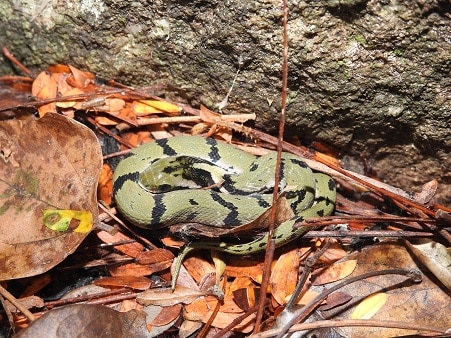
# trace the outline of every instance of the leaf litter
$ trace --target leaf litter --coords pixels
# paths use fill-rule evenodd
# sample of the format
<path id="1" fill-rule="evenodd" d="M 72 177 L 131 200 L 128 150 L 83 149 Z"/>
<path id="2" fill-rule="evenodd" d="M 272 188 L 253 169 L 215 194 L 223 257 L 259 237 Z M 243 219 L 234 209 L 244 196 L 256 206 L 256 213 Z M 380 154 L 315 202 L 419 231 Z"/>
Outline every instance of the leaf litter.
<path id="1" fill-rule="evenodd" d="M 49 301 L 30 306 L 37 315 L 44 315 L 19 334 L 26 337 L 45 332 L 55 337 L 65 330 L 94 333 L 103 332 L 126 333 L 152 337 L 165 332 L 173 327 L 188 335 L 198 331 L 200 323 L 208 323 L 211 333 L 222 329 L 247 334 L 254 330 L 255 313 L 262 274 L 262 258 L 256 255 L 248 258 L 221 255 L 211 260 L 206 252 L 196 253 L 185 262 L 175 293 L 156 288 L 167 286 L 171 276 L 170 268 L 174 255 L 170 250 L 161 247 L 158 240 L 180 246 L 166 231 L 145 231 L 122 227 L 116 237 L 114 228 L 126 225 L 113 213 L 104 213 L 97 217 L 96 181 L 100 182 L 98 199 L 111 206 L 111 168 L 106 160 L 102 168 L 97 140 L 71 120 L 55 113 L 72 118 L 81 113 L 81 119 L 103 131 L 97 135 L 102 144 L 106 138 L 114 138 L 123 144 L 133 146 L 167 134 L 167 125 L 178 125 L 180 132 L 191 129 L 193 133 L 207 133 L 231 142 L 233 131 L 274 144 L 270 136 L 243 126 L 242 122 L 254 117 L 247 115 L 225 118 L 203 107 L 197 110 L 185 104 L 166 101 L 150 94 L 151 89 L 98 85 L 93 74 L 79 70 L 72 66 L 56 65 L 41 73 L 34 79 L 31 90 L 37 101 L 15 103 L 6 109 L 14 111 L 21 107 L 35 107 L 42 119 L 26 121 L 1 121 L 0 133 L 3 177 L 1 226 L 7 224 L 2 234 L 9 233 L 8 237 L 2 238 L 1 279 L 13 283 L 15 279 L 36 276 L 52 268 L 80 246 L 87 233 L 76 233 L 74 225 L 60 233 L 43 226 L 42 209 L 88 210 L 92 215 L 94 224 L 102 223 L 111 227 L 108 232 L 97 230 L 90 255 L 99 258 L 90 261 L 85 258 L 81 266 L 101 266 L 107 270 L 109 277 L 94 282 L 112 290 L 125 290 L 123 296 L 108 292 L 96 301 L 117 309 L 134 309 L 124 313 L 102 306 L 89 304 L 58 307 L 58 301 L 52 303 L 53 310 L 44 311 Z M 306 258 L 330 241 L 330 246 L 314 265 L 297 303 L 299 307 L 308 304 L 334 285 L 370 271 L 390 268 L 421 269 L 423 280 L 418 284 L 394 275 L 374 276 L 342 287 L 318 303 L 319 309 L 310 316 L 316 318 L 385 320 L 396 319 L 402 322 L 415 322 L 443 331 L 451 326 L 449 319 L 449 296 L 446 290 L 447 275 L 436 271 L 449 270 L 449 251 L 438 249 L 425 255 L 442 257 L 422 262 L 421 267 L 410 256 L 419 254 L 383 237 L 385 231 L 401 233 L 405 229 L 421 232 L 424 226 L 435 221 L 430 215 L 438 210 L 450 211 L 442 206 L 398 203 L 398 207 L 411 221 L 403 219 L 391 221 L 370 244 L 364 244 L 356 250 L 346 233 L 374 226 L 378 220 L 362 224 L 359 220 L 346 222 L 341 239 L 322 239 L 292 243 L 278 250 L 274 259 L 268 292 L 271 296 L 264 331 L 271 328 L 271 319 L 283 312 L 296 286 L 299 273 L 305 268 Z M 339 168 L 331 173 L 342 186 L 341 195 L 348 196 L 366 191 L 362 199 L 347 204 L 348 198 L 340 196 L 336 212 L 377 217 L 382 209 L 389 216 L 389 206 L 382 203 L 380 195 L 365 187 L 365 181 L 354 181 Z M 337 326 L 329 330 L 352 338 L 371 333 L 367 328 Z M 378 337 L 418 333 L 418 330 L 387 329 L 373 331 Z M 213 230 L 200 228 L 184 230 L 186 235 L 213 236 Z M 303 149 L 301 153 L 319 161 L 338 162 Z M 370 180 L 392 194 L 400 193 L 401 201 L 409 194 Z M 427 185 L 428 193 L 419 194 L 427 204 L 433 195 L 433 185 Z M 17 329 L 23 322 L 23 317 L 16 311 L 13 316 Z M 258 231 L 254 224 L 242 225 L 241 232 Z M 54 151 L 38 152 L 48 142 L 56 146 Z M 241 144 L 244 149 L 261 153 L 263 148 Z M 226 263 L 225 267 L 217 271 L 211 261 Z M 78 318 L 69 328 L 64 318 Z M 120 139 L 111 131 L 112 127 L 121 132 Z M 440 247 L 438 242 L 431 242 L 430 247 Z M 214 290 L 219 280 L 222 291 Z M 434 240 L 445 241 L 439 234 Z M 238 229 L 234 229 L 227 235 L 234 235 Z M 129 322 L 135 325 L 130 332 Z M 31 133 L 37 137 L 25 137 Z M 182 112 L 191 116 L 180 116 Z"/>

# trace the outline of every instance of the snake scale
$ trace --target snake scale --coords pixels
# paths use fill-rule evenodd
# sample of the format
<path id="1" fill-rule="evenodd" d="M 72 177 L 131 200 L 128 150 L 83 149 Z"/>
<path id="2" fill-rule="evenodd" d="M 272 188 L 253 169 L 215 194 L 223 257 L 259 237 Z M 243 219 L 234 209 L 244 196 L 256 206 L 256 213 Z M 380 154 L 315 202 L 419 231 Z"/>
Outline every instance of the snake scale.
<path id="1" fill-rule="evenodd" d="M 196 223 L 220 227 L 231 227 L 249 223 L 257 218 L 271 206 L 276 160 L 275 152 L 258 157 L 243 151 L 227 143 L 197 136 L 178 136 L 144 144 L 136 148 L 118 164 L 114 174 L 113 193 L 118 208 L 125 218 L 135 225 L 146 228 L 167 226 L 180 223 Z M 335 183 L 332 178 L 325 174 L 313 172 L 302 159 L 289 153 L 282 153 L 279 190 L 283 192 L 295 215 L 275 228 L 274 237 L 277 246 L 282 245 L 302 235 L 311 228 L 303 227 L 293 228 L 294 223 L 313 217 L 326 216 L 333 212 L 336 198 Z M 267 243 L 267 235 L 262 235 L 251 242 L 232 244 L 224 242 L 195 242 L 185 247 L 177 257 L 172 282 L 174 288 L 183 259 L 191 250 L 203 248 L 239 255 L 251 254 L 264 250 Z"/>

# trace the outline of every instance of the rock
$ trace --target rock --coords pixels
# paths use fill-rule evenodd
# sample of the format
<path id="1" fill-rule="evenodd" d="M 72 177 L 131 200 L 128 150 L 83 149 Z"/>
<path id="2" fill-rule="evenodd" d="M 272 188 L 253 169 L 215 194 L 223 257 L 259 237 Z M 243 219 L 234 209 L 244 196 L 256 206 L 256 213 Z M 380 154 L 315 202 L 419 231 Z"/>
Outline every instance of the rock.
<path id="1" fill-rule="evenodd" d="M 379 0 L 324 0 L 320 1 L 290 1 L 289 24 L 289 84 L 287 119 L 287 135 L 297 135 L 305 142 L 316 140 L 323 141 L 352 156 L 361 156 L 389 183 L 407 190 L 418 190 L 422 184 L 434 178 L 440 181 L 437 201 L 446 204 L 451 203 L 451 152 L 449 75 L 451 55 L 450 24 L 446 1 L 432 0 L 399 1 Z M 33 70 L 38 71 L 53 63 L 67 63 L 94 72 L 97 76 L 131 85 L 165 85 L 154 92 L 195 105 L 203 104 L 216 111 L 227 94 L 238 71 L 236 82 L 222 113 L 257 112 L 257 128 L 275 133 L 280 104 L 282 20 L 280 2 L 267 0 L 247 1 L 117 1 L 69 0 L 49 1 L 5 0 L 0 5 L 0 43 Z M 0 74 L 10 73 L 9 64 L 0 65 Z"/>

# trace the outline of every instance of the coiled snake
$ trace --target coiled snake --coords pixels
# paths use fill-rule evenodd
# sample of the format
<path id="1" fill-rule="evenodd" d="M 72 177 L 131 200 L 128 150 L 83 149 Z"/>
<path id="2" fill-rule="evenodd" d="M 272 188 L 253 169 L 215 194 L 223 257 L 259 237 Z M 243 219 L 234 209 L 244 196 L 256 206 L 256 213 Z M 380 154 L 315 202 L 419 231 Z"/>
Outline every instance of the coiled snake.
<path id="1" fill-rule="evenodd" d="M 119 163 L 114 174 L 113 192 L 118 209 L 129 221 L 138 226 L 146 228 L 167 226 L 180 223 L 194 223 L 222 227 L 235 226 L 248 223 L 256 219 L 271 206 L 276 156 L 274 152 L 258 157 L 243 151 L 224 142 L 198 136 L 178 136 L 145 144 L 138 147 Z M 282 245 L 304 234 L 310 228 L 304 227 L 293 228 L 294 223 L 313 217 L 326 216 L 333 212 L 336 197 L 335 184 L 332 178 L 324 174 L 313 172 L 302 159 L 288 153 L 283 153 L 281 164 L 281 178 L 279 189 L 284 191 L 285 196 L 296 216 L 279 225 L 274 232 L 276 246 Z M 238 244 L 220 242 L 199 242 L 186 246 L 177 257 L 172 283 L 174 287 L 184 257 L 193 249 L 203 248 L 225 252 L 237 255 L 251 254 L 264 250 L 267 243 L 267 235 L 263 235 L 250 242 Z M 215 187 L 212 189 L 202 189 L 206 187 Z"/>

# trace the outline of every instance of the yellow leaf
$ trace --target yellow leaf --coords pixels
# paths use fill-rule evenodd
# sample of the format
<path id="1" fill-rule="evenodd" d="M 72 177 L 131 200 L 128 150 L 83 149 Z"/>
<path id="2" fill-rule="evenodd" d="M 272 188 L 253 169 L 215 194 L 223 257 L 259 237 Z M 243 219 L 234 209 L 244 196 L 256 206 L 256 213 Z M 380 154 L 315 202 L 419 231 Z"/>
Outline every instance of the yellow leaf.
<path id="1" fill-rule="evenodd" d="M 49 209 L 43 211 L 43 218 L 45 226 L 52 230 L 62 232 L 67 231 L 73 218 L 79 221 L 79 225 L 72 232 L 85 233 L 89 232 L 92 228 L 93 221 L 91 212 L 87 211 L 61 210 L 55 210 Z"/>
<path id="2" fill-rule="evenodd" d="M 138 102 L 134 102 L 132 105 L 132 109 L 134 113 L 138 116 L 144 116 L 152 114 L 161 113 L 162 113 L 162 111 L 144 103 Z"/>
<path id="3" fill-rule="evenodd" d="M 369 296 L 362 300 L 351 315 L 351 319 L 369 319 L 375 315 L 382 307 L 386 302 L 388 297 L 386 293 L 376 293 Z"/>
<path id="4" fill-rule="evenodd" d="M 170 113 L 178 113 L 182 110 L 179 107 L 173 104 L 164 101 L 152 100 L 140 100 L 140 102 L 147 105 L 155 108 L 159 111 L 162 111 Z"/>

